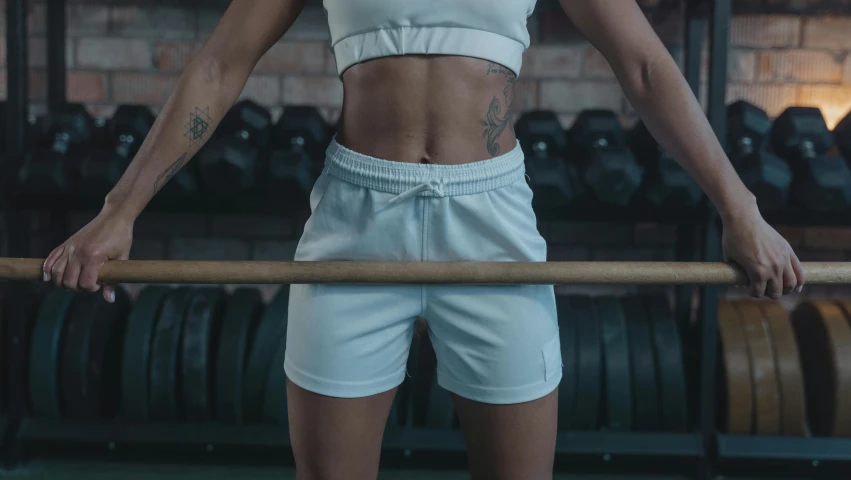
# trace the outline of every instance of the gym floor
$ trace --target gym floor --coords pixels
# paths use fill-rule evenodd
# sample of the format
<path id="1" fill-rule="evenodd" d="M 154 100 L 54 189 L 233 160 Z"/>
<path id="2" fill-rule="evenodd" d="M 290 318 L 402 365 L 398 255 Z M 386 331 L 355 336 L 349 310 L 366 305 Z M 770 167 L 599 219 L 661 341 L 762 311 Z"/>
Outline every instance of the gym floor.
<path id="1" fill-rule="evenodd" d="M 155 478 L 159 480 L 190 480 L 194 478 L 208 480 L 235 480 L 240 479 L 263 480 L 295 480 L 294 468 L 280 467 L 199 466 L 195 465 L 114 463 L 90 462 L 52 461 L 48 463 L 37 462 L 12 472 L 3 472 L 0 476 L 8 476 L 23 480 L 55 480 L 59 478 L 66 480 L 144 480 Z M 459 480 L 470 479 L 465 471 L 382 470 L 378 480 Z M 633 475 L 625 476 L 556 474 L 553 480 L 689 480 L 685 477 L 646 475 Z M 727 480 L 751 480 L 741 478 L 723 477 Z"/>

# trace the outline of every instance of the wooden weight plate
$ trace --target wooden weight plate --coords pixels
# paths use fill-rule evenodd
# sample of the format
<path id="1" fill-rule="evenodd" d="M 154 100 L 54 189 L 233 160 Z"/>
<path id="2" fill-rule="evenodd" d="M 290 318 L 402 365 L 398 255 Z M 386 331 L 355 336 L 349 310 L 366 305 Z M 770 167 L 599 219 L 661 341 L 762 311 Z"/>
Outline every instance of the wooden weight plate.
<path id="1" fill-rule="evenodd" d="M 575 313 L 572 309 L 569 296 L 556 296 L 556 304 L 558 316 L 560 344 L 563 368 L 563 374 L 559 385 L 558 400 L 558 417 L 557 424 L 559 430 L 567 430 L 570 424 L 571 412 L 575 399 L 577 384 L 577 332 Z"/>
<path id="2" fill-rule="evenodd" d="M 570 421 L 569 428 L 577 430 L 596 430 L 598 426 L 599 405 L 601 398 L 602 352 L 599 323 L 596 314 L 593 300 L 589 297 L 573 296 L 570 301 L 574 315 L 574 321 L 577 326 L 577 390 Z"/>
<path id="3" fill-rule="evenodd" d="M 282 285 L 276 296 L 266 309 L 259 322 L 255 336 L 251 344 L 243 381 L 243 417 L 245 421 L 254 422 L 262 421 L 263 413 L 264 392 L 273 358 L 281 345 L 286 343 L 286 334 L 288 314 L 289 294 L 289 285 Z"/>
<path id="4" fill-rule="evenodd" d="M 650 321 L 645 305 L 640 297 L 626 297 L 621 300 L 623 309 L 627 317 L 627 326 L 629 337 L 633 394 L 634 416 L 633 426 L 635 430 L 644 431 L 655 431 L 661 428 L 659 405 L 660 407 L 659 391 Z"/>
<path id="5" fill-rule="evenodd" d="M 262 408 L 264 422 L 285 426 L 288 424 L 288 408 L 286 391 L 287 379 L 284 367 L 286 348 L 286 342 L 282 342 L 278 347 L 269 369 L 267 380 L 264 388 L 263 409 Z"/>
<path id="6" fill-rule="evenodd" d="M 46 289 L 44 284 L 16 283 L 8 286 L 8 296 L 5 302 L 4 309 L 7 332 L 7 339 L 8 365 L 14 365 L 18 367 L 8 369 L 8 380 L 9 411 L 12 416 L 25 416 L 30 413 L 29 388 L 29 349 L 34 322 L 38 314 L 40 304 Z"/>
<path id="7" fill-rule="evenodd" d="M 179 382 L 181 333 L 185 316 L 192 294 L 192 289 L 188 287 L 181 287 L 170 292 L 166 297 L 160 311 L 160 316 L 157 322 L 152 343 L 150 372 L 149 395 L 149 412 L 151 420 L 158 421 L 174 422 L 181 418 L 182 414 L 179 410 L 182 405 L 179 393 L 181 389 Z"/>
<path id="8" fill-rule="evenodd" d="M 129 308 L 129 298 L 123 289 L 116 288 L 116 302 L 111 304 L 103 300 L 101 292 L 78 294 L 69 314 L 61 350 L 61 363 L 59 369 L 59 376 L 61 383 L 61 394 L 65 415 L 72 418 L 89 419 L 112 416 L 117 412 L 120 395 L 119 375 L 120 357 L 123 335 Z"/>
<path id="9" fill-rule="evenodd" d="M 216 417 L 218 421 L 229 423 L 241 423 L 243 410 L 242 397 L 243 377 L 248 349 L 263 310 L 263 302 L 259 290 L 252 288 L 238 288 L 226 302 L 219 341 L 216 362 Z"/>
<path id="10" fill-rule="evenodd" d="M 846 315 L 840 306 L 832 301 L 822 300 L 812 300 L 798 305 L 791 314 L 792 325 L 797 339 L 805 382 L 807 413 L 810 429 L 813 435 L 822 436 L 851 436 L 851 410 L 848 406 L 851 395 L 851 332 Z"/>
<path id="11" fill-rule="evenodd" d="M 654 354 L 660 391 L 660 408 L 662 430 L 672 432 L 685 432 L 687 428 L 687 408 L 685 376 L 682 347 L 679 333 L 667 301 L 664 296 L 655 295 L 644 299 L 652 324 Z"/>
<path id="12" fill-rule="evenodd" d="M 29 359 L 29 388 L 33 414 L 38 417 L 51 418 L 59 418 L 61 414 L 58 369 L 58 364 L 60 356 L 60 347 L 67 315 L 74 299 L 74 294 L 68 291 L 59 289 L 54 289 L 49 292 L 41 306 L 32 332 Z"/>
<path id="13" fill-rule="evenodd" d="M 219 288 L 199 288 L 194 291 L 189 301 L 183 325 L 181 340 L 181 380 L 183 411 L 186 421 L 202 422 L 212 420 L 214 409 L 214 379 L 215 354 L 221 322 L 221 316 L 226 296 L 225 292 Z"/>
<path id="14" fill-rule="evenodd" d="M 122 410 L 125 418 L 136 421 L 145 422 L 150 419 L 148 406 L 151 353 L 154 333 L 163 302 L 170 291 L 169 287 L 151 286 L 144 289 L 136 299 L 128 319 L 124 340 L 121 381 L 122 385 Z"/>
<path id="15" fill-rule="evenodd" d="M 774 350 L 776 370 L 779 384 L 781 403 L 781 433 L 786 436 L 806 436 L 806 406 L 803 376 L 798 347 L 789 317 L 789 313 L 783 306 L 776 302 L 758 302 L 769 330 Z"/>
<path id="16" fill-rule="evenodd" d="M 738 314 L 745 336 L 750 362 L 754 405 L 753 432 L 758 435 L 777 435 L 780 431 L 780 396 L 775 365 L 774 354 L 767 325 L 763 320 L 761 309 L 752 302 L 734 302 L 734 307 Z"/>
<path id="17" fill-rule="evenodd" d="M 615 297 L 606 296 L 595 298 L 595 304 L 600 322 L 603 353 L 605 396 L 605 414 L 604 423 L 608 429 L 618 431 L 627 431 L 632 429 L 633 419 L 633 412 L 629 349 L 627 334 L 626 319 L 619 300 Z"/>
<path id="18" fill-rule="evenodd" d="M 724 390 L 722 394 L 722 423 L 725 431 L 729 434 L 750 434 L 753 420 L 753 394 L 750 361 L 745 333 L 734 306 L 726 300 L 719 299 L 718 310 L 718 325 L 722 351 L 721 360 L 723 364 L 722 373 Z"/>
<path id="19" fill-rule="evenodd" d="M 840 428 L 836 430 L 835 436 L 841 436 L 846 437 L 851 436 L 851 427 L 850 423 L 847 419 L 851 416 L 851 402 L 846 394 L 841 394 L 841 401 L 837 403 L 837 416 L 844 425 L 849 425 L 848 427 Z M 847 343 L 841 352 L 839 360 L 843 367 L 842 378 L 849 379 L 849 360 L 851 360 L 851 352 Z M 845 300 L 837 302 L 844 314 L 851 330 L 851 301 Z"/>

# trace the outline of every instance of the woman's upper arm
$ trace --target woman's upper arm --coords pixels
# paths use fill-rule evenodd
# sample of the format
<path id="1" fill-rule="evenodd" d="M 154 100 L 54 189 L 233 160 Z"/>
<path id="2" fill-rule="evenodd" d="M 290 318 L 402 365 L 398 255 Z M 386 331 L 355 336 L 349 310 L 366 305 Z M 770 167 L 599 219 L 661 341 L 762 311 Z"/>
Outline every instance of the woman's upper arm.
<path id="1" fill-rule="evenodd" d="M 660 55 L 669 55 L 665 47 L 649 23 L 635 0 L 560 0 L 561 5 L 568 16 L 578 29 L 606 58 L 617 74 L 639 73 L 646 63 L 658 59 Z"/>
<path id="2" fill-rule="evenodd" d="M 267 50 L 273 46 L 293 24 L 304 7 L 307 0 L 233 0 L 203 48 L 201 53 L 213 57 L 225 67 L 243 67 L 251 70 Z"/>

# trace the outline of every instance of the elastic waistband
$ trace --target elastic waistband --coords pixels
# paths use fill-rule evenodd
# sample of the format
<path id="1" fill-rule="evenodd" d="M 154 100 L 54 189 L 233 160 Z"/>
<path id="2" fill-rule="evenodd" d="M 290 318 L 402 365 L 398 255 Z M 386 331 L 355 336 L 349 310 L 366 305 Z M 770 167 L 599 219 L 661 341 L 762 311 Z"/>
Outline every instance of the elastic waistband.
<path id="1" fill-rule="evenodd" d="M 491 159 L 456 165 L 425 164 L 401 162 L 379 159 L 355 152 L 339 144 L 333 139 L 326 152 L 325 170 L 331 175 L 344 181 L 371 189 L 396 194 L 403 194 L 424 185 L 433 185 L 438 188 L 423 189 L 415 194 L 419 196 L 453 196 L 470 195 L 494 190 L 508 186 L 524 178 L 525 173 L 524 156 L 519 143 L 509 152 Z"/>

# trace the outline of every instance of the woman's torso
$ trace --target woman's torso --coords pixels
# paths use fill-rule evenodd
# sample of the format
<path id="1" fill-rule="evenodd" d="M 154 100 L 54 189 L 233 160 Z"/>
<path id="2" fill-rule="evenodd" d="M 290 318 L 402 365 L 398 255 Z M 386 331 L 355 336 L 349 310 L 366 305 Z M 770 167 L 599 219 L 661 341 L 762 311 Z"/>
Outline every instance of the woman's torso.
<path id="1" fill-rule="evenodd" d="M 408 162 L 455 164 L 487 159 L 509 151 L 516 146 L 512 123 L 515 75 L 500 65 L 479 59 L 455 56 L 401 56 L 375 59 L 351 67 L 343 75 L 345 93 L 337 140 L 350 149 L 373 157 Z"/>
<path id="2" fill-rule="evenodd" d="M 344 87 L 344 102 L 336 140 L 350 149 L 374 157 L 399 161 L 455 164 L 487 159 L 508 152 L 516 146 L 512 124 L 515 80 L 522 54 L 529 42 L 526 20 L 534 7 L 535 0 L 440 0 L 400 2 L 396 0 L 325 0 L 334 51 Z"/>

